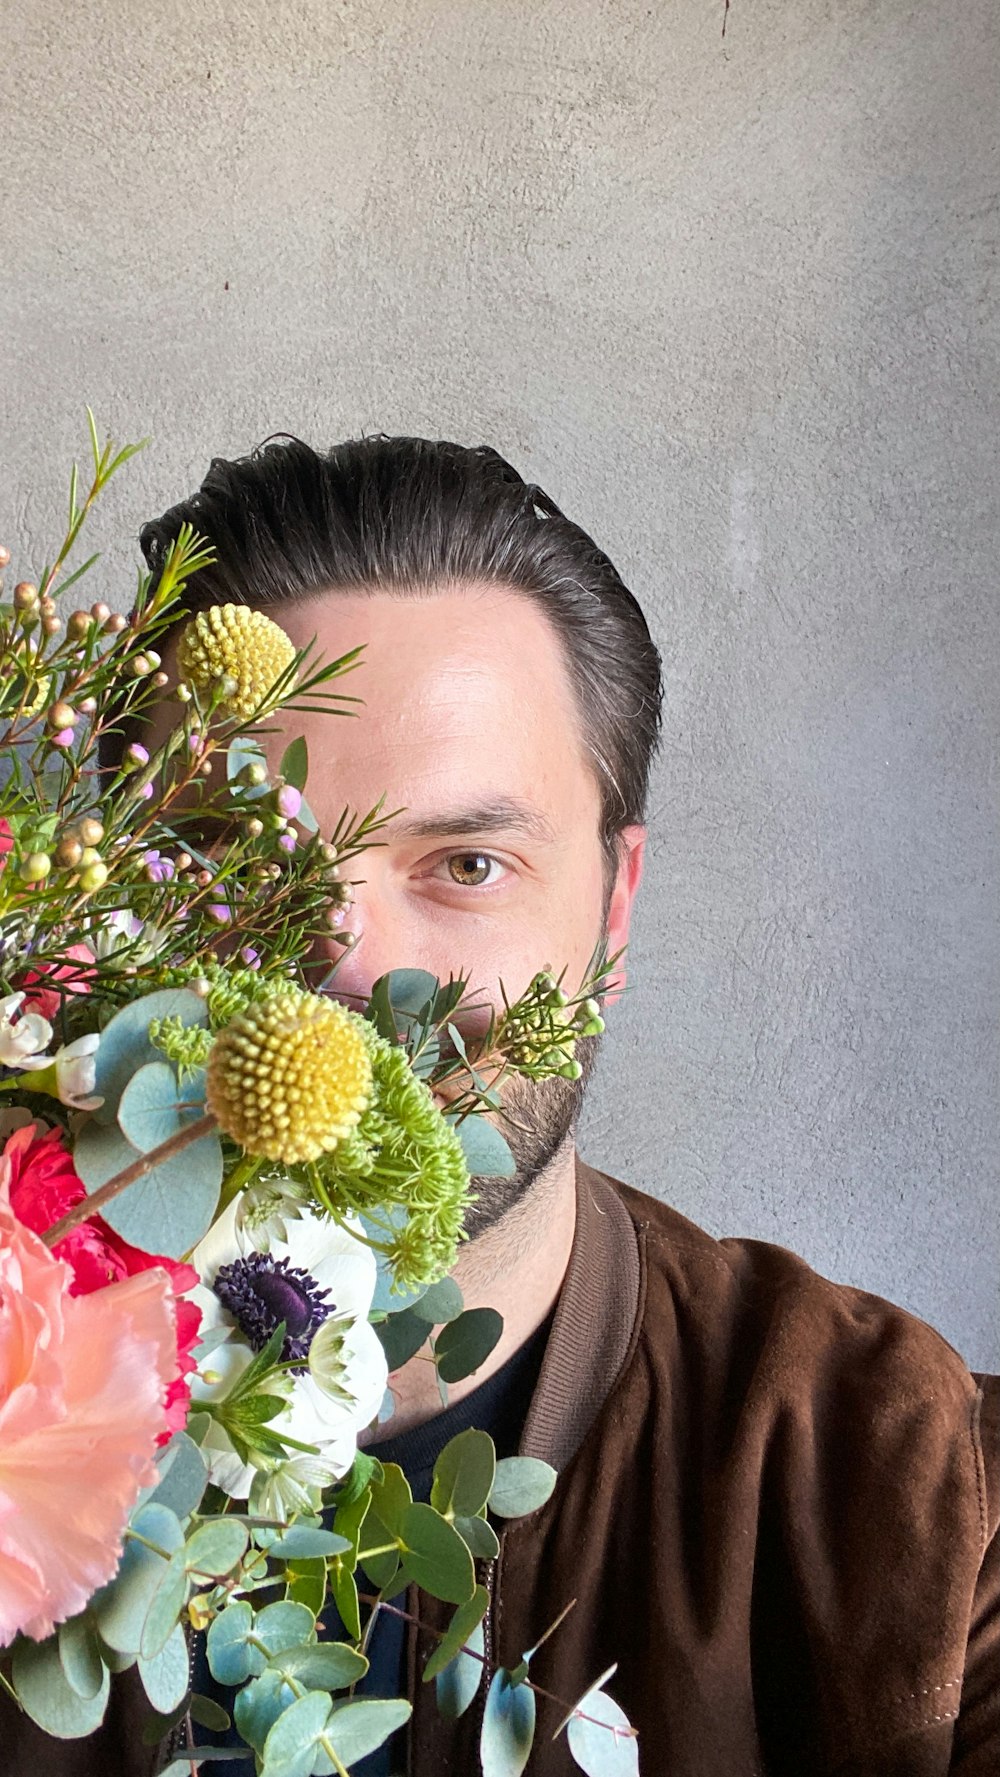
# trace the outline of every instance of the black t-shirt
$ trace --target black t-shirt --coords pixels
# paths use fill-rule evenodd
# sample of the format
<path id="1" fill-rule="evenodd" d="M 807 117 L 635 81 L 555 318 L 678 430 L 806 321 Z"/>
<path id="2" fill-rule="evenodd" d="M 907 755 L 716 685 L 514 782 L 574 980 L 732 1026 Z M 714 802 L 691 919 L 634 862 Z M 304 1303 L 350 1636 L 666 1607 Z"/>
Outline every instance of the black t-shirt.
<path id="1" fill-rule="evenodd" d="M 551 1316 L 494 1376 L 455 1405 L 408 1431 L 365 1448 L 384 1463 L 397 1463 L 406 1473 L 415 1500 L 429 1501 L 434 1465 L 445 1445 L 459 1433 L 474 1426 L 492 1436 L 499 1458 L 516 1454 L 523 1426 L 539 1375 L 551 1323 Z M 397 1697 L 406 1695 L 406 1622 L 382 1611 L 368 1644 L 369 1672 L 355 1688 L 356 1697 Z M 356 1777 L 391 1777 L 405 1765 L 405 1730 L 351 1768 Z M 206 1661 L 203 1634 L 194 1640 L 193 1690 L 216 1700 L 232 1714 L 233 1692 L 212 1679 Z M 234 1729 L 218 1733 L 198 1729 L 199 1744 L 238 1745 L 240 1740 Z M 332 1604 L 321 1619 L 324 1639 L 340 1639 L 344 1629 Z M 253 1760 L 226 1763 L 226 1777 L 254 1777 Z"/>

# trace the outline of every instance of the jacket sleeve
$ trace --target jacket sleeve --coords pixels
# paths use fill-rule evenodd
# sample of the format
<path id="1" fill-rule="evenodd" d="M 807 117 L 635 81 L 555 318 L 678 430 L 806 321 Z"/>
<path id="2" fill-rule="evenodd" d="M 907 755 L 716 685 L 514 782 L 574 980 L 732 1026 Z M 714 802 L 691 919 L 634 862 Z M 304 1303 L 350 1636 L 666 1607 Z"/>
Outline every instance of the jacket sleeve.
<path id="1" fill-rule="evenodd" d="M 979 1423 L 986 1547 L 977 1585 L 969 1634 L 960 1709 L 955 1729 L 951 1770 L 955 1777 L 995 1777 L 1000 1771 L 1000 1376 L 975 1376 L 982 1393 Z"/>

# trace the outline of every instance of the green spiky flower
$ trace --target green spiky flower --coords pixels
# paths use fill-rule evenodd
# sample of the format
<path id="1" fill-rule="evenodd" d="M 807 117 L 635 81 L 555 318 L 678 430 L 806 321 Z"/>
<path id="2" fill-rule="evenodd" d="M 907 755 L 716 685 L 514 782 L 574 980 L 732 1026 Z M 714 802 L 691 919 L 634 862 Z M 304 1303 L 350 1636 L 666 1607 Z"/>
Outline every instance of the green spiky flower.
<path id="1" fill-rule="evenodd" d="M 370 1025 L 365 1036 L 372 1068 L 372 1096 L 355 1129 L 316 1165 L 322 1189 L 335 1211 L 362 1214 L 385 1234 L 379 1244 L 389 1260 L 396 1290 L 402 1291 L 425 1287 L 445 1274 L 453 1264 L 463 1232 L 464 1213 L 471 1200 L 468 1168 L 460 1139 L 426 1085 L 414 1075 L 405 1051 L 380 1037 Z M 408 1210 L 405 1225 L 398 1227 L 391 1211 L 399 1206 Z"/>

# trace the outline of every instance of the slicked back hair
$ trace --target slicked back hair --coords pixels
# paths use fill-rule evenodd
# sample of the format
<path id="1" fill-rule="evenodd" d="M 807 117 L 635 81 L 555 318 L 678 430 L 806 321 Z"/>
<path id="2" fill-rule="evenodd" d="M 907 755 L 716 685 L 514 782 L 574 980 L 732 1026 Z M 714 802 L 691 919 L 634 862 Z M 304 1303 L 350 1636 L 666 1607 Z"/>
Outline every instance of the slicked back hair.
<path id="1" fill-rule="evenodd" d="M 601 798 L 601 842 L 609 865 L 616 863 L 620 829 L 644 820 L 651 762 L 659 736 L 662 694 L 660 658 L 639 605 L 608 558 L 583 529 L 566 517 L 552 499 L 490 447 L 379 434 L 341 443 L 322 454 L 295 438 L 273 438 L 242 459 L 214 459 L 198 492 L 143 527 L 139 540 L 154 578 L 183 523 L 189 523 L 210 542 L 216 559 L 192 577 L 183 599 L 189 612 L 224 602 L 251 605 L 280 619 L 288 605 L 339 591 L 420 594 L 462 583 L 509 588 L 540 606 L 561 640 Z"/>

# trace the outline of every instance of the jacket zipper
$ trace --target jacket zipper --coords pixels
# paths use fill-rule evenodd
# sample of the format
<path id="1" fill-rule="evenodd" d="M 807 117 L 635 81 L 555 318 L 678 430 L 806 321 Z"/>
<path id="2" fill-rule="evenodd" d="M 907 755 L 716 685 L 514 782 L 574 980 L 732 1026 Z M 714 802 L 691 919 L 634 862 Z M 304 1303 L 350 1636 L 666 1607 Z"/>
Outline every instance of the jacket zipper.
<path id="1" fill-rule="evenodd" d="M 184 1750 L 182 1743 L 187 1715 L 185 1714 L 173 1727 L 162 1746 L 163 1750 L 156 1767 L 157 1772 L 165 1770 Z M 189 1696 L 193 1689 L 195 1666 L 195 1632 L 186 1633 L 188 1660 L 188 1690 Z"/>
<path id="2" fill-rule="evenodd" d="M 493 1588 L 497 1562 L 496 1558 L 487 1561 L 481 1578 L 489 1596 L 489 1604 L 483 1619 L 483 1650 L 484 1658 L 483 1677 L 475 1746 L 476 1750 L 477 1770 L 481 1768 L 480 1750 L 487 1698 L 494 1674 L 493 1614 L 494 1599 Z"/>

